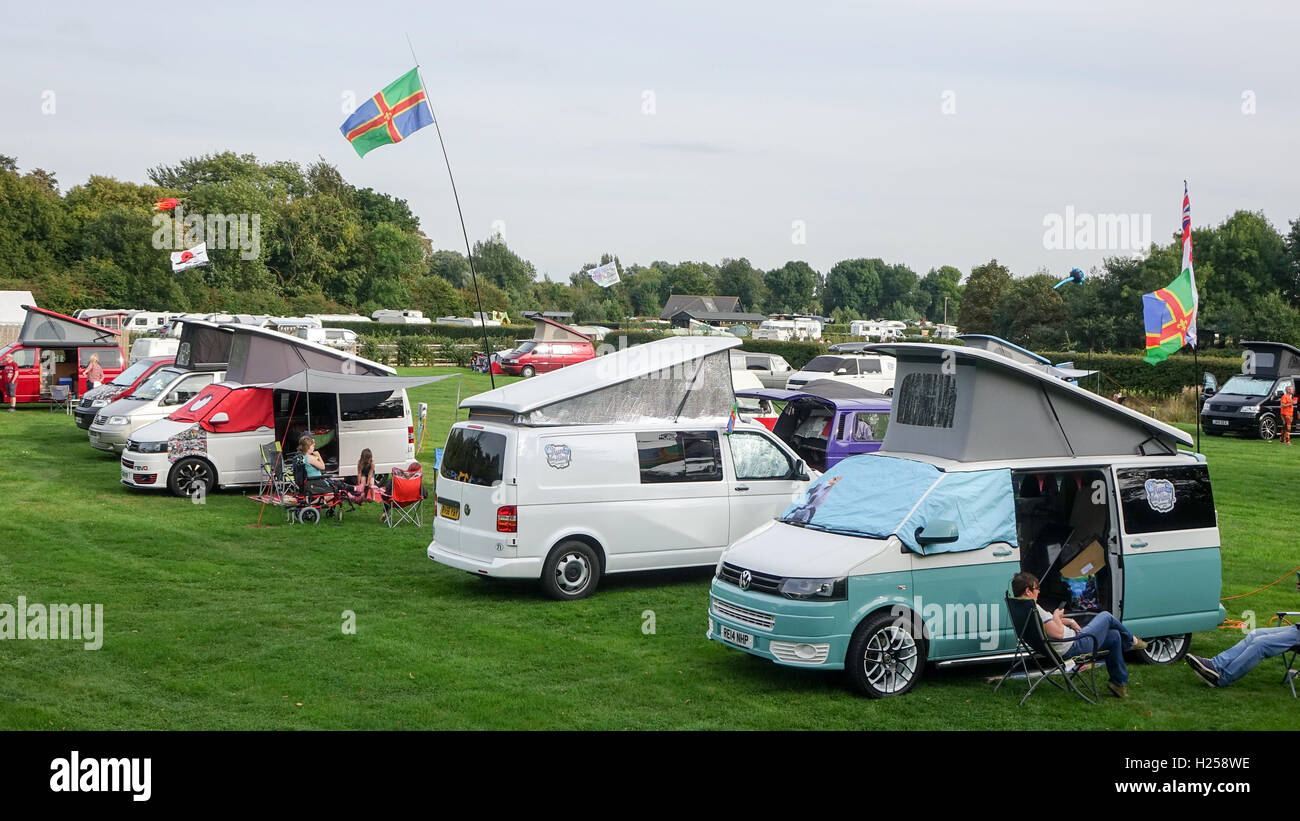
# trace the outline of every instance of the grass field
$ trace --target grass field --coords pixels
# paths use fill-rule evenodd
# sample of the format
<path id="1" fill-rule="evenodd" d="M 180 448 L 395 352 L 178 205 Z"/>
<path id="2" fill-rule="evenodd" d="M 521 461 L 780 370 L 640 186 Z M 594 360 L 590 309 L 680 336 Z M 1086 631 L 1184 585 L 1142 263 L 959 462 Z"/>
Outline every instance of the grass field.
<path id="1" fill-rule="evenodd" d="M 1093 706 L 1044 687 L 1023 707 L 1015 706 L 1024 685 L 1013 681 L 995 696 L 985 680 L 1004 665 L 928 672 L 913 694 L 874 702 L 851 695 L 841 675 L 785 669 L 704 640 L 709 570 L 611 577 L 593 598 L 564 604 L 544 600 L 532 585 L 487 581 L 432 563 L 424 556 L 430 528 L 384 529 L 374 506 L 336 526 L 288 527 L 272 508 L 257 527 L 258 505 L 233 492 L 213 493 L 202 506 L 158 493 L 129 492 L 119 485 L 117 459 L 93 451 L 70 417 L 38 407 L 0 413 L 0 602 L 103 603 L 106 636 L 97 652 L 72 641 L 0 641 L 0 729 L 519 728 L 554 729 L 1137 729 L 1300 728 L 1300 706 L 1280 682 L 1281 659 L 1270 659 L 1232 688 L 1210 690 L 1184 665 L 1132 668 L 1131 699 Z M 1250 592 L 1300 565 L 1296 534 L 1300 449 L 1236 438 L 1206 438 L 1223 540 L 1223 594 Z M 423 456 L 427 464 L 449 428 L 458 379 L 411 390 L 411 400 L 429 402 L 431 427 Z M 1274 609 L 1300 609 L 1293 575 L 1261 594 L 1225 603 L 1231 617 L 1253 608 L 1261 626 Z M 1219 630 L 1194 635 L 1193 651 L 1210 656 L 1232 644 L 1240 634 Z M 466 394 L 486 389 L 487 377 L 470 373 L 462 386 Z M 342 633 L 343 611 L 355 612 L 356 635 Z M 655 612 L 656 633 L 641 632 L 645 610 Z"/>

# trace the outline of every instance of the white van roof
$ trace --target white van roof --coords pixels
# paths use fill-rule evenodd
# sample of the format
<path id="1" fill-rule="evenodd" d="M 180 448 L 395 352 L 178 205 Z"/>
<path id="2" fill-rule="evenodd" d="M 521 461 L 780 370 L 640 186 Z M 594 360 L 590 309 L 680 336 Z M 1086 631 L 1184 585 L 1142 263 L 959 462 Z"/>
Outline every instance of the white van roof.
<path id="1" fill-rule="evenodd" d="M 595 393 L 669 369 L 678 368 L 685 370 L 688 364 L 741 345 L 740 338 L 729 337 L 676 337 L 633 346 L 466 398 L 459 407 L 493 409 L 519 415 L 531 413 L 547 406 Z M 645 392 L 661 394 L 676 387 L 681 380 L 646 380 Z M 725 408 L 720 412 L 724 417 L 729 411 L 733 400 L 730 380 L 724 377 L 721 387 L 725 397 Z M 723 374 L 731 371 L 728 357 L 722 357 Z M 713 385 L 700 385 L 693 393 L 706 393 Z M 693 372 L 687 372 L 685 381 L 692 381 Z"/>
<path id="2" fill-rule="evenodd" d="M 998 460 L 1175 454 L 1179 445 L 1192 446 L 1192 437 L 1179 429 L 1139 413 L 1033 367 L 986 350 L 928 343 L 881 343 L 867 349 L 896 356 L 898 365 L 891 419 L 882 451 L 892 454 L 924 454 L 960 462 Z"/>

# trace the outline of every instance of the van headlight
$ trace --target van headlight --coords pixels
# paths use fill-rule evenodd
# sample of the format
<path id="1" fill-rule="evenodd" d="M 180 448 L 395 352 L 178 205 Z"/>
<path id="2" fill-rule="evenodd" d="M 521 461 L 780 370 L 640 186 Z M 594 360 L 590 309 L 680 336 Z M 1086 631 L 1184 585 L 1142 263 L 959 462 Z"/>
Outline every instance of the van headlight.
<path id="1" fill-rule="evenodd" d="M 157 442 L 138 442 L 134 443 L 134 450 L 139 453 L 144 454 L 156 454 L 168 452 L 168 441 L 164 441 Z"/>
<path id="2" fill-rule="evenodd" d="M 783 580 L 778 591 L 786 597 L 796 599 L 846 599 L 846 577 L 838 578 L 788 578 Z"/>
<path id="3" fill-rule="evenodd" d="M 128 424 L 128 418 L 125 416 L 110 416 L 108 419 L 106 424 L 111 425 L 124 425 Z"/>
<path id="4" fill-rule="evenodd" d="M 1242 406 L 1239 410 L 1243 413 L 1254 415 L 1260 413 L 1260 405 L 1250 405 L 1248 406 Z"/>
<path id="5" fill-rule="evenodd" d="M 96 399 L 91 402 L 91 408 L 97 408 L 104 407 L 109 404 L 109 400 L 105 399 Z"/>

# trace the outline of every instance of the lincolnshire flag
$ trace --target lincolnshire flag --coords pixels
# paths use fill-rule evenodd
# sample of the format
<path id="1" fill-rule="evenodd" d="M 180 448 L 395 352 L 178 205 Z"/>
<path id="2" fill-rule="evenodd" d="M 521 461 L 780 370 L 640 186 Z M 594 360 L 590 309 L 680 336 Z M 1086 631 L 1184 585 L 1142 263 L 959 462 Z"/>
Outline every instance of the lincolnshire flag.
<path id="1" fill-rule="evenodd" d="M 1193 256 L 1190 223 L 1190 205 L 1185 182 L 1182 219 L 1183 258 L 1181 274 L 1165 288 L 1143 295 L 1143 307 L 1147 353 L 1144 360 L 1154 366 L 1187 344 L 1196 345 L 1196 317 L 1198 299 L 1193 270 Z"/>
<path id="2" fill-rule="evenodd" d="M 419 129 L 434 123 L 417 70 L 413 69 L 361 104 L 339 128 L 360 156 L 380 146 L 401 141 Z"/>

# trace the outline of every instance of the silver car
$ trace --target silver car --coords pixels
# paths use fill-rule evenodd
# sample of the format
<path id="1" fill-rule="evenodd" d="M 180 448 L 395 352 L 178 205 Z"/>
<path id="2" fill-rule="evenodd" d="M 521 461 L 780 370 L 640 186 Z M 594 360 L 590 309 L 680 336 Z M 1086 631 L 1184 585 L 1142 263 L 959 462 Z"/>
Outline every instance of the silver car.
<path id="1" fill-rule="evenodd" d="M 224 378 L 224 372 L 192 371 L 176 367 L 167 367 L 157 371 L 127 397 L 115 400 L 97 413 L 89 429 L 89 441 L 92 447 L 103 451 L 120 453 L 124 448 L 132 432 L 145 425 L 166 417 L 191 399 L 207 385 Z"/>

